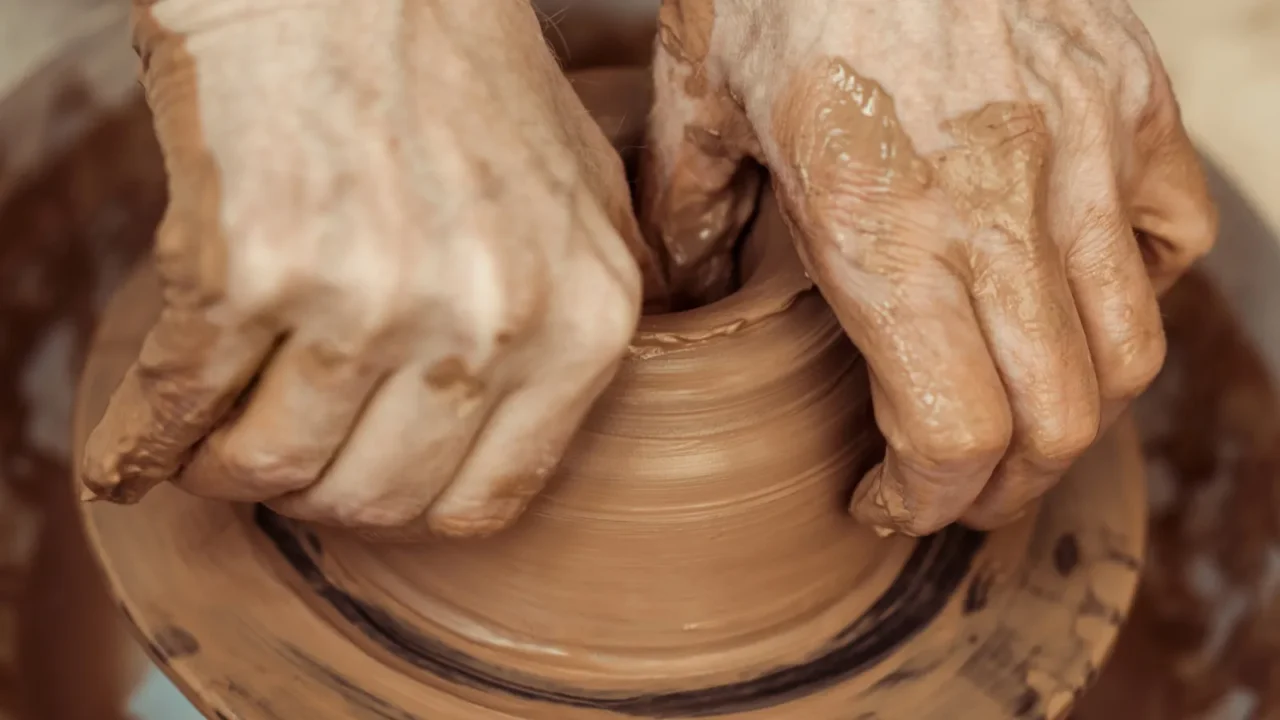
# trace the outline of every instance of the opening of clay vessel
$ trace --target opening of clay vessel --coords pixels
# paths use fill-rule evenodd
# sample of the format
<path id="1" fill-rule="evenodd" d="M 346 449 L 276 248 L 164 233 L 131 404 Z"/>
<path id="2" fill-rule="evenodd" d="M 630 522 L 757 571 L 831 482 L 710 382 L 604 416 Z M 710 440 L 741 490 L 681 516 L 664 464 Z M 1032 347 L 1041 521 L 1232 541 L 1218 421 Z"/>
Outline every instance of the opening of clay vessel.
<path id="1" fill-rule="evenodd" d="M 476 667 L 501 666 L 492 675 L 528 674 L 531 686 L 563 674 L 582 687 L 635 692 L 665 687 L 672 692 L 723 683 L 805 659 L 840 635 L 889 588 L 917 544 L 905 538 L 880 541 L 845 512 L 854 482 L 882 450 L 870 413 L 864 366 L 830 311 L 804 275 L 776 206 L 769 202 L 743 242 L 741 285 L 727 296 L 699 307 L 644 317 L 628 358 L 563 459 L 545 497 L 537 499 L 513 529 L 485 540 L 433 540 L 398 546 L 364 542 L 349 533 L 318 528 L 305 531 L 263 512 L 258 519 L 281 543 L 297 545 L 292 562 L 314 584 L 319 576 L 352 597 L 377 598 L 377 607 L 400 618 L 382 642 L 409 643 L 401 634 L 436 638 L 469 657 Z M 639 71 L 617 71 L 596 81 L 621 85 L 644 80 Z M 978 535 L 955 530 L 961 536 L 976 550 Z"/>

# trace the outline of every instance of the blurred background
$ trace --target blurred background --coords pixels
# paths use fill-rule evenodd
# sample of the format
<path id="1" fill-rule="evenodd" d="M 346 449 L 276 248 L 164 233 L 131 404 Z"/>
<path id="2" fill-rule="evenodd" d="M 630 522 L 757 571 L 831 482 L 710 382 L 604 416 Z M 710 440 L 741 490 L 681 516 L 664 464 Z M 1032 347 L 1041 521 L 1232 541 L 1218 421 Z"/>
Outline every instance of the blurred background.
<path id="1" fill-rule="evenodd" d="M 1139 599 L 1113 660 L 1076 710 L 1076 718 L 1147 720 L 1280 718 L 1280 402 L 1275 391 L 1280 353 L 1280 0 L 1132 0 L 1155 37 L 1181 100 L 1185 121 L 1203 154 L 1222 213 L 1222 238 L 1211 257 L 1164 301 L 1171 346 L 1167 369 L 1137 410 L 1147 452 L 1151 489 L 1151 553 Z M 144 107 L 139 105 L 127 29 L 128 0 L 0 0 L 0 718 L 184 720 L 200 717 L 137 649 L 101 585 L 77 523 L 68 467 L 71 398 L 83 343 L 102 301 L 145 242 L 163 206 L 163 182 Z M 547 36 L 570 66 L 646 56 L 657 0 L 542 0 Z"/>

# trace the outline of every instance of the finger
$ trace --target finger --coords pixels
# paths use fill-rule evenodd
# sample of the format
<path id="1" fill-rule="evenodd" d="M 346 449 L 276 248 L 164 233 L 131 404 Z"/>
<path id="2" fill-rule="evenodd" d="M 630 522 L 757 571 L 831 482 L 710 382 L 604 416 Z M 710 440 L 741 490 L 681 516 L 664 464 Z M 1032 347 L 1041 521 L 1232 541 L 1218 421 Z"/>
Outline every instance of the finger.
<path id="1" fill-rule="evenodd" d="M 1029 502 L 1049 489 L 1097 437 L 1101 414 L 1098 386 L 1085 332 L 1078 314 L 1059 252 L 1054 244 L 1010 233 L 991 233 L 973 243 L 974 304 L 994 359 L 1005 382 L 1013 413 L 1014 432 L 1009 451 L 963 520 L 979 529 L 993 528 L 1015 520 Z"/>
<path id="2" fill-rule="evenodd" d="M 426 513 L 426 525 L 433 534 L 449 537 L 483 537 L 502 530 L 516 521 L 536 495 L 542 491 L 593 403 L 614 377 L 616 363 L 587 375 L 571 378 L 560 374 L 531 377 L 526 385 L 506 398 L 490 419 L 454 480 Z"/>
<path id="3" fill-rule="evenodd" d="M 276 511 L 290 517 L 332 525 L 373 530 L 390 529 L 408 525 L 421 515 L 452 478 L 477 433 L 500 396 L 500 390 L 473 374 L 457 356 L 446 356 L 425 367 L 407 367 L 394 373 L 379 387 L 349 438 L 317 482 L 302 491 L 288 494 L 268 503 Z"/>
<path id="4" fill-rule="evenodd" d="M 296 332 L 272 358 L 239 416 L 221 426 L 201 445 L 177 481 L 184 490 L 205 498 L 256 503 L 312 484 L 346 438 L 372 390 L 387 369 L 386 364 L 370 362 L 369 357 L 381 357 L 343 348 L 332 340 Z"/>
<path id="5" fill-rule="evenodd" d="M 453 537 L 485 536 L 507 527 L 519 517 L 536 494 L 542 490 L 594 402 L 612 380 L 639 319 L 639 299 L 634 292 L 619 287 L 607 273 L 588 268 L 570 272 L 572 279 L 564 284 L 552 318 L 537 346 L 530 348 L 536 359 L 520 388 L 504 398 L 488 421 L 454 480 L 426 513 L 426 525 L 436 534 Z M 584 308 L 579 298 L 593 298 L 589 308 Z"/>
<path id="6" fill-rule="evenodd" d="M 855 493 L 851 508 L 856 519 L 877 528 L 917 535 L 932 533 L 957 519 L 979 493 L 1006 449 L 1012 429 L 1008 400 L 960 281 L 944 272 L 920 272 L 919 284 L 894 299 L 873 297 L 870 288 L 884 280 L 849 272 L 840 284 L 818 280 L 849 334 L 866 357 L 872 377 L 872 396 L 877 424 L 887 440 L 885 460 L 866 474 Z"/>
<path id="7" fill-rule="evenodd" d="M 1044 117 L 1034 106 L 1015 104 L 1004 107 L 992 106 L 947 124 L 958 145 L 935 158 L 939 181 L 965 215 L 972 230 L 967 239 L 973 306 L 1008 394 L 1013 418 L 1013 437 L 1007 452 L 973 507 L 964 516 L 965 522 L 985 529 L 1013 520 L 1030 499 L 1045 492 L 1096 438 L 1100 412 L 1097 385 L 1086 338 L 1067 280 L 1060 246 L 1045 223 L 1055 217 L 1049 204 L 1060 188 L 1048 182 L 1055 167 L 1048 163 L 1051 146 Z M 1089 142 L 1097 133 L 1079 133 L 1080 142 Z"/>
<path id="8" fill-rule="evenodd" d="M 926 535 L 956 520 L 978 494 L 1007 448 L 1012 429 L 1008 399 L 970 304 L 967 289 L 952 269 L 909 239 L 908 212 L 900 218 L 886 218 L 897 226 L 895 245 L 874 265 L 858 262 L 839 249 L 821 223 L 794 221 L 804 235 L 811 273 L 869 366 L 876 421 L 887 442 L 885 460 L 863 476 L 850 506 L 855 519 L 881 530 Z M 859 215 L 866 219 L 877 209 L 867 205 Z"/>
<path id="9" fill-rule="evenodd" d="M 777 105 L 775 124 L 781 131 L 770 165 L 806 267 L 869 365 L 876 421 L 887 442 L 886 459 L 861 479 L 850 508 L 856 518 L 881 530 L 918 535 L 933 532 L 958 518 L 981 490 L 1007 448 L 1013 428 L 1009 401 L 971 305 L 962 242 L 969 231 L 896 120 L 893 100 L 874 83 L 859 77 L 840 61 L 799 76 Z"/>
<path id="10" fill-rule="evenodd" d="M 1105 431 L 1154 380 L 1163 366 L 1167 351 L 1167 341 L 1154 285 L 1148 276 L 1142 253 L 1127 218 L 1117 203 L 1108 211 L 1100 211 L 1096 225 L 1081 233 L 1078 245 L 1067 255 L 1067 271 L 1093 359 L 1101 403 L 1100 433 Z"/>
<path id="11" fill-rule="evenodd" d="M 187 458 L 192 447 L 207 434 L 249 382 L 273 344 L 275 333 L 263 326 L 219 317 L 198 306 L 185 304 L 166 307 L 146 339 L 137 361 L 130 367 L 112 397 L 103 416 L 87 440 L 81 482 L 96 496 L 119 502 L 136 502 L 155 485 L 173 478 Z"/>
<path id="12" fill-rule="evenodd" d="M 216 165 L 192 130 L 200 125 L 189 103 L 180 102 L 183 92 L 175 90 L 163 108 L 156 108 L 156 126 L 169 171 L 169 202 L 156 235 L 153 257 L 164 295 L 158 320 L 147 335 L 135 363 L 126 372 L 102 416 L 85 443 L 81 480 L 89 494 L 120 502 L 135 502 L 158 483 L 172 479 L 187 459 L 192 448 L 214 427 L 252 378 L 278 338 L 278 328 L 261 321 L 261 310 L 273 300 L 273 277 L 265 271 L 237 303 L 229 302 L 227 241 L 221 236 Z M 151 31 L 144 17 L 138 29 Z"/>
<path id="13" fill-rule="evenodd" d="M 1085 182 L 1077 193 L 1081 198 L 1066 216 L 1073 219 L 1063 225 L 1071 237 L 1067 238 L 1066 269 L 1094 362 L 1103 409 L 1103 428 L 1150 385 L 1164 364 L 1167 343 L 1156 292 L 1145 265 L 1140 245 L 1131 226 L 1110 168 L 1099 162 L 1093 168 L 1077 166 L 1074 178 L 1096 178 Z"/>
<path id="14" fill-rule="evenodd" d="M 673 305 L 679 307 L 708 303 L 728 293 L 733 282 L 731 252 L 738 236 L 754 208 L 760 186 L 760 174 L 744 162 L 753 140 L 744 116 L 727 95 L 706 77 L 706 71 L 679 38 L 679 30 L 664 22 L 654 64 L 655 100 L 642 167 L 641 215 L 643 230 L 660 255 Z"/>
<path id="15" fill-rule="evenodd" d="M 1188 267 L 1212 248 L 1217 236 L 1218 216 L 1199 157 L 1184 127 L 1168 76 L 1157 59 L 1154 63 L 1152 95 L 1147 111 L 1137 126 L 1135 136 L 1135 175 L 1129 193 L 1129 220 L 1137 230 L 1151 279 L 1158 293 L 1164 293 Z"/>

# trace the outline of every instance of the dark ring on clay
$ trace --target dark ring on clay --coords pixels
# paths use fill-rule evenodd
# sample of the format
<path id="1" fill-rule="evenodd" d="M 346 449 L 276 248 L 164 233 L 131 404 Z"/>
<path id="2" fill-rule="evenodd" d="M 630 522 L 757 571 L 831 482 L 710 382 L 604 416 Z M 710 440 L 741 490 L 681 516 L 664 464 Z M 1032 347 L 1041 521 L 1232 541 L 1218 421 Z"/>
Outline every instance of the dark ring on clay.
<path id="1" fill-rule="evenodd" d="M 604 691 L 587 694 L 558 689 L 532 678 L 514 680 L 513 675 L 421 634 L 380 607 L 350 595 L 327 577 L 311 553 L 323 552 L 318 539 L 293 522 L 260 505 L 254 511 L 254 523 L 312 591 L 370 641 L 402 660 L 445 681 L 525 699 L 581 708 L 599 709 L 637 717 L 708 717 L 769 708 L 821 691 L 855 676 L 925 629 L 947 604 L 969 572 L 973 559 L 986 540 L 986 534 L 955 525 L 921 539 L 891 584 L 863 614 L 832 638 L 824 652 L 801 664 L 785 666 L 745 681 L 680 692 L 636 694 Z"/>

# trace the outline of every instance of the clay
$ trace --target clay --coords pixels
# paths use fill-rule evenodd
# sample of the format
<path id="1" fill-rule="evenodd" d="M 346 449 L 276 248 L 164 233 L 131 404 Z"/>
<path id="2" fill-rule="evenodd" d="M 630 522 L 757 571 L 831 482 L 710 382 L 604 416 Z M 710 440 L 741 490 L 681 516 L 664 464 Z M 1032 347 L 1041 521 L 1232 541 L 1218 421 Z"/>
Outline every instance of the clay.
<path id="1" fill-rule="evenodd" d="M 1141 456 L 1127 421 L 1103 438 L 1044 502 L 1009 528 L 986 534 L 954 526 L 928 538 L 878 538 L 845 511 L 855 480 L 883 451 L 870 416 L 864 364 L 802 271 L 776 207 L 766 202 L 741 253 L 741 288 L 723 300 L 692 311 L 645 317 L 618 378 L 593 411 L 550 486 L 513 530 L 489 539 L 406 545 L 371 544 L 351 534 L 288 521 L 266 510 L 198 499 L 165 484 L 132 508 L 100 503 L 84 505 L 87 527 L 120 602 L 171 676 L 210 717 L 459 718 L 753 717 L 758 718 L 1060 717 L 1102 664 L 1132 597 L 1144 544 Z M 75 444 L 80 449 L 159 309 L 159 287 L 146 265 L 119 291 L 101 324 L 78 392 Z"/>
<path id="2" fill-rule="evenodd" d="M 648 285 L 668 290 L 667 305 L 678 310 L 718 300 L 733 290 L 735 281 L 733 249 L 738 234 L 753 212 L 762 181 L 760 168 L 745 161 L 756 142 L 738 102 L 726 92 L 710 92 L 708 72 L 703 63 L 709 53 L 715 14 L 712 2 L 665 0 L 659 14 L 657 51 L 654 57 L 656 95 L 643 165 L 639 207 L 646 238 L 659 261 L 652 270 L 662 272 L 662 281 L 649 280 Z"/>

